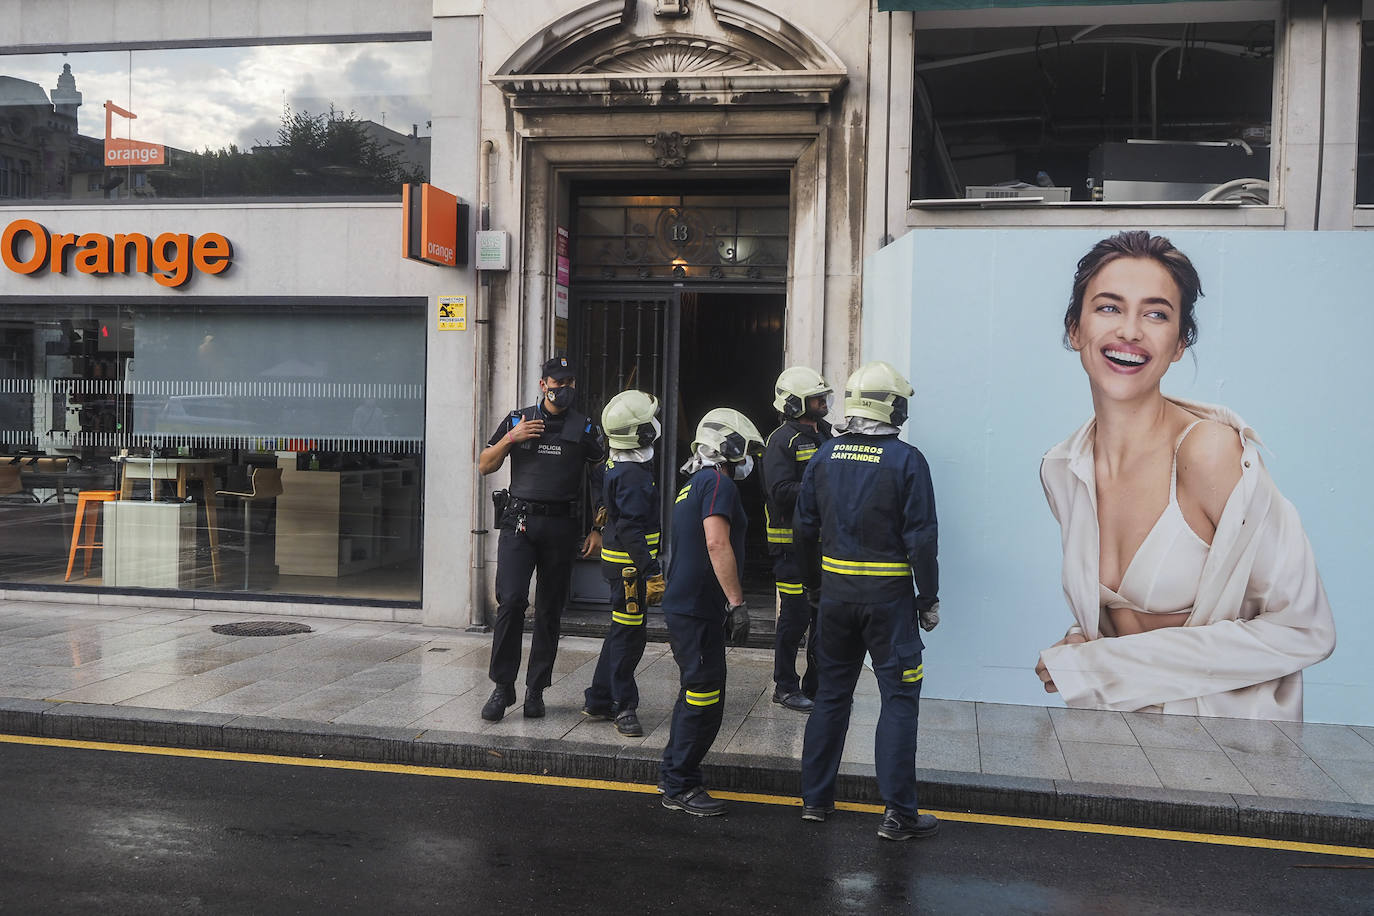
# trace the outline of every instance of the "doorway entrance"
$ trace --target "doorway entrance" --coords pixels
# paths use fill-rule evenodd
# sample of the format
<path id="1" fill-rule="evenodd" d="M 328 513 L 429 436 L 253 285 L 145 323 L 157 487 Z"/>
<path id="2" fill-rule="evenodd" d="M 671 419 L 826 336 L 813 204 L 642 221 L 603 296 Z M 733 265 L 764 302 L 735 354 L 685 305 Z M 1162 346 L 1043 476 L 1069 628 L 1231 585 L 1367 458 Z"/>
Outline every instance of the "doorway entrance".
<path id="1" fill-rule="evenodd" d="M 626 387 L 652 392 L 662 403 L 663 436 L 656 451 L 664 533 L 661 557 L 672 552 L 668 521 L 698 420 L 709 408 L 732 407 L 748 416 L 766 437 L 775 424 L 772 384 L 784 366 L 788 208 L 786 185 L 751 182 L 747 193 L 665 193 L 627 195 L 600 189 L 573 195 L 573 230 L 570 234 L 571 284 L 567 332 L 568 350 L 578 370 L 580 401 L 594 411 Z M 773 578 L 764 529 L 762 484 L 757 472 L 739 486 L 750 523 L 743 574 L 746 596 L 757 607 L 773 606 Z M 574 574 L 572 603 L 588 609 L 607 606 L 606 587 L 594 563 Z"/>

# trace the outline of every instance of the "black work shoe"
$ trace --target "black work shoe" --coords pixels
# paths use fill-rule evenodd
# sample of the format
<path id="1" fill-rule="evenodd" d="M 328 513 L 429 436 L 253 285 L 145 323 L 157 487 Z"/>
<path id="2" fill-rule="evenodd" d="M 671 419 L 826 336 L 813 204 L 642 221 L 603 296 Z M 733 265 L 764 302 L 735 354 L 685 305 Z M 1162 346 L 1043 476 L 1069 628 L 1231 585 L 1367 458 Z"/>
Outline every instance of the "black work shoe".
<path id="1" fill-rule="evenodd" d="M 692 815 L 705 817 L 722 815 L 725 811 L 726 806 L 724 801 L 711 797 L 703 787 L 695 786 L 675 795 L 663 794 L 661 803 L 664 808 L 682 811 Z"/>
<path id="2" fill-rule="evenodd" d="M 514 704 L 516 697 L 513 685 L 497 685 L 481 711 L 481 719 L 494 722 L 501 720 L 504 716 L 507 708 Z"/>
<path id="3" fill-rule="evenodd" d="M 780 690 L 775 690 L 772 697 L 772 702 L 790 710 L 810 714 L 814 708 L 814 702 L 808 698 L 800 691 L 784 692 Z"/>
<path id="4" fill-rule="evenodd" d="M 802 809 L 802 820 L 812 822 L 823 822 L 827 820 L 828 816 L 835 812 L 835 806 L 832 804 L 828 805 L 804 805 Z"/>
<path id="5" fill-rule="evenodd" d="M 634 710 L 626 710 L 615 717 L 615 725 L 619 734 L 626 737 L 641 737 L 645 734 Z"/>
<path id="6" fill-rule="evenodd" d="M 525 718 L 541 718 L 545 716 L 545 705 L 542 694 L 543 689 L 527 688 L 523 708 L 523 714 Z"/>
<path id="7" fill-rule="evenodd" d="M 616 717 L 614 713 L 611 709 L 595 709 L 588 706 L 584 706 L 581 711 L 582 715 L 589 720 L 594 721 L 614 721 Z"/>
<path id="8" fill-rule="evenodd" d="M 938 831 L 939 821 L 933 815 L 919 814 L 914 818 L 900 813 L 892 808 L 887 808 L 877 832 L 880 838 L 898 841 L 932 836 Z"/>

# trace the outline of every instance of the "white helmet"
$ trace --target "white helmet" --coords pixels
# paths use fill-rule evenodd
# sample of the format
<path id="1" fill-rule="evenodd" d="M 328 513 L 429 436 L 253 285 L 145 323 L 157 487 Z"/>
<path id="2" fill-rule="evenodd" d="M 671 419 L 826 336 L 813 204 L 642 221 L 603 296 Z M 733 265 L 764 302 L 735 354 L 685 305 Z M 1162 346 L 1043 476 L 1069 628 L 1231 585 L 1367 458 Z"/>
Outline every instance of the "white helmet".
<path id="1" fill-rule="evenodd" d="M 882 361 L 874 361 L 863 365 L 852 374 L 847 381 L 844 402 L 844 412 L 847 417 L 866 417 L 895 426 L 901 426 L 908 417 L 908 399 L 914 395 L 914 390 L 909 381 L 891 365 Z"/>
<path id="2" fill-rule="evenodd" d="M 623 450 L 631 450 L 648 446 L 658 438 L 661 429 L 656 419 L 660 403 L 652 394 L 638 390 L 630 389 L 617 394 L 606 404 L 601 416 L 603 429 L 610 447 Z"/>
<path id="3" fill-rule="evenodd" d="M 785 369 L 776 379 L 774 407 L 783 416 L 794 419 L 801 417 L 806 413 L 808 401 L 814 397 L 830 395 L 834 391 L 819 373 L 809 367 L 796 366 Z"/>
<path id="4" fill-rule="evenodd" d="M 713 449 L 729 462 L 737 462 L 752 454 L 761 454 L 764 446 L 763 438 L 752 422 L 742 412 L 729 408 L 715 408 L 708 412 L 698 424 L 695 439 L 691 446 L 694 453 L 698 445 L 705 445 Z"/>

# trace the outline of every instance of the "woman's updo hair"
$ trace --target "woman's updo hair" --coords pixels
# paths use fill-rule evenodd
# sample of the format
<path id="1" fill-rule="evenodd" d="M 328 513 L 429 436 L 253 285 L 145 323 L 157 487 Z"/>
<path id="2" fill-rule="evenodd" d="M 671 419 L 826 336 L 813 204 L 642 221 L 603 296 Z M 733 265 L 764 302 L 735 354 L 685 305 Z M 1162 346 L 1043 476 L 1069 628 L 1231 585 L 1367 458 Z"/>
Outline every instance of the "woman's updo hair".
<path id="1" fill-rule="evenodd" d="M 1196 342 L 1198 334 L 1194 308 L 1197 298 L 1203 294 L 1199 277 L 1191 261 L 1165 237 L 1152 235 L 1145 230 L 1126 230 L 1100 241 L 1079 260 L 1074 278 L 1070 303 L 1064 318 L 1064 345 L 1073 350 L 1070 339 L 1079 324 L 1087 286 L 1095 275 L 1108 264 L 1120 258 L 1152 259 L 1165 269 L 1177 285 L 1181 295 L 1179 323 L 1180 338 L 1188 348 Z"/>

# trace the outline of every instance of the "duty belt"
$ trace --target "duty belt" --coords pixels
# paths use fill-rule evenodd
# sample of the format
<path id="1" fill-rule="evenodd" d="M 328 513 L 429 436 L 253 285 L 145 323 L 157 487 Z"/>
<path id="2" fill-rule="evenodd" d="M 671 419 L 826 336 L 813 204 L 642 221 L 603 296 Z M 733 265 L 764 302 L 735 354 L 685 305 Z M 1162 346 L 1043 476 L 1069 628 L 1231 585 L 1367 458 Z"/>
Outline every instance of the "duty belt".
<path id="1" fill-rule="evenodd" d="M 516 497 L 510 497 L 508 510 L 522 516 L 568 516 L 573 514 L 573 502 L 547 502 L 527 500 Z"/>

